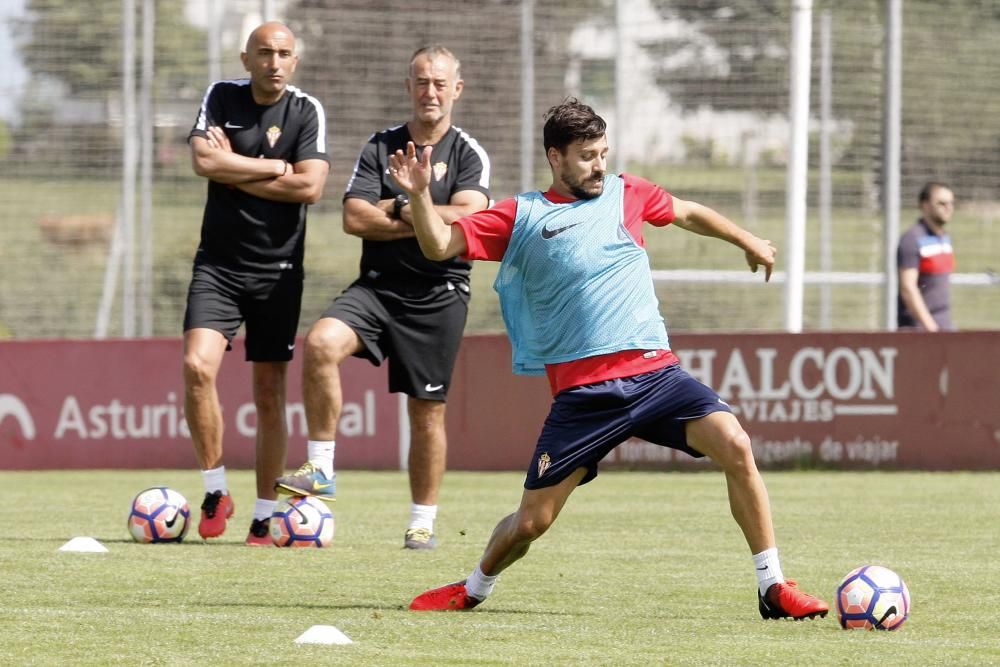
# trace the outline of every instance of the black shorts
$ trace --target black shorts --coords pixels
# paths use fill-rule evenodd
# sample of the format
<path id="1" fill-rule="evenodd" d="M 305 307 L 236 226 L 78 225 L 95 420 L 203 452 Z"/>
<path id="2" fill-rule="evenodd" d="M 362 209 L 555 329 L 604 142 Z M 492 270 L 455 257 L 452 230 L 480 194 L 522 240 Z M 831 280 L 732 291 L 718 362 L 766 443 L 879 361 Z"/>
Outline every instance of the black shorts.
<path id="1" fill-rule="evenodd" d="M 246 338 L 246 360 L 260 362 L 284 362 L 292 359 L 300 313 L 304 279 L 301 271 L 284 271 L 266 274 L 250 274 L 237 272 L 207 263 L 195 263 L 189 288 L 184 323 L 184 332 L 197 327 L 218 330 L 231 343 L 241 325 L 245 322 Z"/>
<path id="2" fill-rule="evenodd" d="M 459 282 L 386 284 L 362 278 L 350 285 L 321 316 L 340 319 L 360 337 L 364 347 L 356 356 L 367 359 L 377 366 L 389 358 L 389 392 L 401 392 L 418 399 L 445 401 L 466 321 L 470 296 L 468 284 Z"/>
<path id="3" fill-rule="evenodd" d="M 698 457 L 704 455 L 687 445 L 686 423 L 718 411 L 732 412 L 730 406 L 712 389 L 697 380 L 675 363 L 652 372 L 570 388 L 556 395 L 529 466 L 524 486 L 528 489 L 544 488 L 557 484 L 581 467 L 588 469 L 580 484 L 585 484 L 597 476 L 599 463 L 612 449 L 633 436 Z"/>

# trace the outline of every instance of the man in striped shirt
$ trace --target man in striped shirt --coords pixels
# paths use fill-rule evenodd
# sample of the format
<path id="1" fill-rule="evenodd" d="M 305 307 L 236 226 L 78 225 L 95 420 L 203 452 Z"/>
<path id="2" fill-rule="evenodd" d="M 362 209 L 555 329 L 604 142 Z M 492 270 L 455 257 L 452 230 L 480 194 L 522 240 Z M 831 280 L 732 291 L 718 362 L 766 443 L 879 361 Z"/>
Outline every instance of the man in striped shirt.
<path id="1" fill-rule="evenodd" d="M 950 276 L 954 269 L 955 261 L 950 237 L 945 229 L 954 211 L 954 194 L 948 186 L 938 182 L 929 182 L 920 190 L 919 203 L 922 217 L 900 237 L 897 254 L 899 292 L 897 306 L 897 321 L 899 329 L 914 329 L 928 331 L 946 331 L 955 329 L 950 312 Z"/>

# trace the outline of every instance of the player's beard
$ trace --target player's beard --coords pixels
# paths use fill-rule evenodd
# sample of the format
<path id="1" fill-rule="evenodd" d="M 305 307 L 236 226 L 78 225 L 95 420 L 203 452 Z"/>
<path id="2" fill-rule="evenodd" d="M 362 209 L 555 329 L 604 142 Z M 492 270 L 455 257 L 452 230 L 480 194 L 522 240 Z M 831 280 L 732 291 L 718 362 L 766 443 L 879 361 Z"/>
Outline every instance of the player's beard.
<path id="1" fill-rule="evenodd" d="M 583 200 L 597 198 L 603 193 L 603 184 L 604 174 L 603 173 L 594 174 L 587 178 L 572 183 L 567 182 L 568 189 L 577 198 Z M 590 189 L 586 189 L 586 185 L 590 185 Z"/>

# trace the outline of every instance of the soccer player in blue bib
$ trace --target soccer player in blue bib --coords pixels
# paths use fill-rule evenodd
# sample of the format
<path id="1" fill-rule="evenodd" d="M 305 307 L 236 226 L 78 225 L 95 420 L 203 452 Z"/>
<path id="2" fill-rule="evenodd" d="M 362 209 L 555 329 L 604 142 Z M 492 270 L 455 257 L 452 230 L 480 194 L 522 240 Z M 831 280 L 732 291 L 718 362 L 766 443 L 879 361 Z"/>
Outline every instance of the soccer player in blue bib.
<path id="1" fill-rule="evenodd" d="M 435 261 L 457 256 L 502 262 L 495 283 L 512 346 L 514 372 L 547 374 L 555 398 L 529 465 L 520 507 L 497 524 L 478 565 L 466 580 L 430 590 L 412 600 L 411 610 L 460 610 L 473 608 L 489 596 L 500 573 L 526 554 L 532 542 L 546 532 L 575 488 L 596 478 L 599 460 L 631 436 L 717 462 L 725 474 L 731 510 L 749 545 L 758 581 L 758 607 L 763 619 L 825 617 L 829 605 L 786 581 L 780 567 L 766 488 L 755 464 L 749 436 L 718 394 L 681 369 L 671 349 L 654 290 L 642 234 L 643 221 L 659 227 L 672 223 L 688 231 L 728 241 L 742 249 L 753 272 L 763 266 L 767 281 L 774 266 L 775 248 L 707 207 L 677 198 L 642 178 L 607 173 L 606 123 L 590 107 L 572 98 L 549 110 L 544 127 L 544 145 L 553 178 L 549 191 L 522 194 L 447 225 L 435 211 L 427 188 L 433 176 L 429 149 L 418 158 L 413 145 L 391 157 L 391 172 L 409 197 L 416 234 L 422 251 Z"/>

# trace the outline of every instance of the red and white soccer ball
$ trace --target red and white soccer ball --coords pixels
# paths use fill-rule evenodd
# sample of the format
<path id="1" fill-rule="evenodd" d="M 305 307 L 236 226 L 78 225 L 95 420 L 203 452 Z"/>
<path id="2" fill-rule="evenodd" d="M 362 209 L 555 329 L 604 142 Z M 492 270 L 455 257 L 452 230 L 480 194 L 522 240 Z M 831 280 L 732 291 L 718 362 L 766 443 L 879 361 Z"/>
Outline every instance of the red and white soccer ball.
<path id="1" fill-rule="evenodd" d="M 182 541 L 190 525 L 190 510 L 187 500 L 178 492 L 166 487 L 152 487 L 139 492 L 132 502 L 127 524 L 129 532 L 135 541 L 142 543 L 166 543 Z"/>
<path id="2" fill-rule="evenodd" d="M 897 630 L 908 617 L 911 603 L 908 588 L 900 576 L 888 568 L 876 565 L 868 565 L 857 568 L 846 575 L 838 587 L 836 593 L 836 607 L 838 619 L 844 629 L 864 629 Z"/>
<path id="3" fill-rule="evenodd" d="M 334 517 L 325 502 L 310 496 L 292 496 L 278 503 L 271 517 L 269 528 L 270 535 L 275 545 L 281 547 L 328 547 L 332 544 L 334 533 Z"/>

